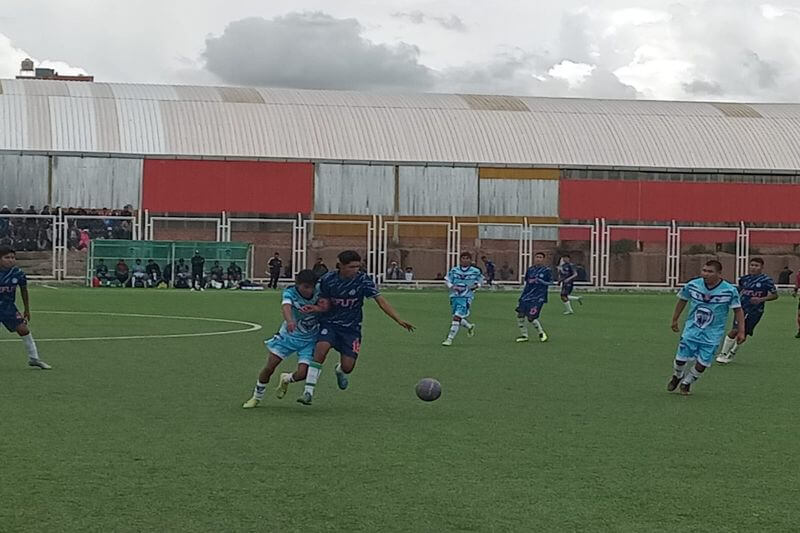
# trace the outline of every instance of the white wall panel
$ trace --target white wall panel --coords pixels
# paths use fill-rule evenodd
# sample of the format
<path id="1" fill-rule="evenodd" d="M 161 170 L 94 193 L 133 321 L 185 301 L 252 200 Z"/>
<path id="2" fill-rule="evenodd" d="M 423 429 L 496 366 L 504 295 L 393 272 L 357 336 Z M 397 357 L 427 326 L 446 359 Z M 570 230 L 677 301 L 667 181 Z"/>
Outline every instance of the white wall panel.
<path id="1" fill-rule="evenodd" d="M 57 156 L 53 158 L 53 167 L 52 204 L 64 207 L 109 208 L 118 209 L 129 203 L 138 208 L 141 186 L 143 161 L 139 159 L 125 159 Z"/>
<path id="2" fill-rule="evenodd" d="M 11 154 L 0 154 L 0 205 L 8 205 L 12 210 L 19 204 L 26 209 L 32 204 L 39 209 L 48 203 L 48 158 L 44 156 L 35 156 Z"/>
<path id="3" fill-rule="evenodd" d="M 394 213 L 395 186 L 394 167 L 385 165 L 370 166 L 362 165 L 317 164 L 315 170 L 314 211 L 318 213 L 334 214 L 385 215 Z"/>
<path id="4" fill-rule="evenodd" d="M 478 168 L 444 167 L 399 166 L 399 215 L 439 215 L 476 216 L 478 209 Z"/>
<path id="5" fill-rule="evenodd" d="M 482 179 L 480 183 L 480 215 L 510 216 L 531 216 L 554 217 L 558 216 L 559 188 L 559 180 L 519 179 Z"/>

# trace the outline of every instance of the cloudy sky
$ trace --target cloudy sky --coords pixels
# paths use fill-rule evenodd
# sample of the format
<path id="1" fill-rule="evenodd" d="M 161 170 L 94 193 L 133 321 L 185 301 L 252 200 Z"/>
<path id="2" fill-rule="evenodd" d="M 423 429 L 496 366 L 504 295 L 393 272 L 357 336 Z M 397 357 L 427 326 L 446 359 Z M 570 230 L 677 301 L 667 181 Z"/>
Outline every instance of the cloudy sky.
<path id="1" fill-rule="evenodd" d="M 64 73 L 89 72 L 100 81 L 156 83 L 242 85 L 394 91 L 456 92 L 556 96 L 706 100 L 797 101 L 800 96 L 800 0 L 777 0 L 769 3 L 745 0 L 684 0 L 675 2 L 644 0 L 547 1 L 496 0 L 492 3 L 462 0 L 402 1 L 315 0 L 234 0 L 227 2 L 204 0 L 3 0 L 0 4 L 0 78 L 14 77 L 24 56 Z"/>

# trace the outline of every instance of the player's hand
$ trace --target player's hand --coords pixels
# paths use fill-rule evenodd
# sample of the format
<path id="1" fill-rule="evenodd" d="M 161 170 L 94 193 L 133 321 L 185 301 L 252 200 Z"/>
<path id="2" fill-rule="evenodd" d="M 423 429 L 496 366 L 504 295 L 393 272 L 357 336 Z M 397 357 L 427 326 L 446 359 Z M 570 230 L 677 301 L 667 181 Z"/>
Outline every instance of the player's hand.
<path id="1" fill-rule="evenodd" d="M 407 330 L 407 331 L 412 332 L 415 330 L 415 326 L 405 321 L 401 320 L 397 320 L 397 323 L 402 327 Z"/>
<path id="2" fill-rule="evenodd" d="M 29 310 L 25 309 L 23 312 L 23 317 L 26 322 L 30 322 L 31 320 L 31 315 Z"/>
<path id="3" fill-rule="evenodd" d="M 313 305 L 305 305 L 300 308 L 301 313 L 312 313 L 317 311 L 318 310 L 317 306 Z"/>
<path id="4" fill-rule="evenodd" d="M 754 297 L 750 299 L 750 303 L 754 304 L 755 305 L 759 305 L 764 302 L 765 302 L 765 298 L 759 297 Z"/>
<path id="5" fill-rule="evenodd" d="M 671 326 L 672 331 L 677 333 L 678 331 L 679 333 L 679 325 L 677 320 L 673 320 Z"/>
<path id="6" fill-rule="evenodd" d="M 293 333 L 296 330 L 297 326 L 296 322 L 288 322 L 287 325 L 287 330 L 289 333 Z"/>
<path id="7" fill-rule="evenodd" d="M 737 344 L 741 344 L 745 342 L 746 338 L 746 335 L 744 330 L 739 330 L 738 332 L 737 330 L 737 335 L 736 340 Z"/>

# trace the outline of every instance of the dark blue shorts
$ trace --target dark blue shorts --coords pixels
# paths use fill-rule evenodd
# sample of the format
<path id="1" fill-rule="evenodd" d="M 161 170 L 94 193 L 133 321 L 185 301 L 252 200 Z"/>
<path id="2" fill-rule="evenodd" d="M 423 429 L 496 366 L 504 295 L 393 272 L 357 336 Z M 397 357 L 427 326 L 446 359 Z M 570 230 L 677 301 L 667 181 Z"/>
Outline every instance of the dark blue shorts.
<path id="1" fill-rule="evenodd" d="M 518 316 L 526 318 L 530 321 L 537 320 L 540 316 L 543 306 L 546 302 L 543 300 L 536 300 L 534 301 L 520 301 L 516 310 Z"/>
<path id="2" fill-rule="evenodd" d="M 322 325 L 320 331 L 317 342 L 326 342 L 330 344 L 333 349 L 343 355 L 357 359 L 360 350 L 361 342 L 361 331 L 348 328 L 341 328 L 330 325 Z"/>
<path id="3" fill-rule="evenodd" d="M 745 313 L 745 330 L 746 336 L 753 336 L 755 328 L 761 319 L 764 313 Z M 738 329 L 738 322 L 734 319 L 733 325 L 733 329 Z"/>
<path id="4" fill-rule="evenodd" d="M 572 293 L 574 288 L 574 284 L 570 282 L 571 283 L 562 283 L 561 290 L 561 296 L 568 296 Z"/>
<path id="5" fill-rule="evenodd" d="M 17 310 L 14 310 L 13 313 L 8 313 L 0 315 L 0 322 L 7 330 L 11 332 L 15 332 L 20 324 L 26 323 L 25 319 L 22 316 Z"/>

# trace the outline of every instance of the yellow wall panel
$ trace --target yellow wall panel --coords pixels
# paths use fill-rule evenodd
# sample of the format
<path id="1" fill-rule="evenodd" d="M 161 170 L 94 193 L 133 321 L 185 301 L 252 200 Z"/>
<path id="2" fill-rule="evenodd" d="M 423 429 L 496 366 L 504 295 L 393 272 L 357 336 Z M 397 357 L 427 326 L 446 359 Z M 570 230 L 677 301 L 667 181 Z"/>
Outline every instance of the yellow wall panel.
<path id="1" fill-rule="evenodd" d="M 499 168 L 483 167 L 479 169 L 479 179 L 507 179 L 526 180 L 530 179 L 547 180 L 558 180 L 560 176 L 560 169 L 532 168 Z"/>

